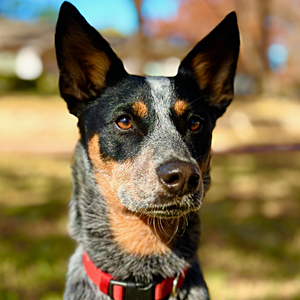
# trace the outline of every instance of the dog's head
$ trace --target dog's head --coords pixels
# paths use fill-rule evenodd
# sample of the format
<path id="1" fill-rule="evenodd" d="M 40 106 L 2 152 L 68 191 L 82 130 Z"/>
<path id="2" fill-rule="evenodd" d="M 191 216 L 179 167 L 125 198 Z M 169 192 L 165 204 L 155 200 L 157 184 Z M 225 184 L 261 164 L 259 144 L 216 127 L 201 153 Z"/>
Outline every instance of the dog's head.
<path id="1" fill-rule="evenodd" d="M 216 120 L 223 114 L 233 98 L 233 83 L 239 50 L 239 35 L 235 13 L 231 13 L 184 58 L 179 67 L 176 77 L 145 77 L 130 75 L 126 72 L 121 61 L 100 34 L 92 27 L 87 22 L 71 4 L 65 2 L 62 6 L 57 24 L 55 40 L 57 57 L 60 74 L 59 84 L 61 95 L 67 103 L 69 111 L 78 117 L 82 143 L 85 148 L 102 194 L 115 209 L 123 209 L 142 215 L 169 218 L 178 217 L 199 209 L 204 193 L 204 177 L 208 174 L 212 133 Z"/>

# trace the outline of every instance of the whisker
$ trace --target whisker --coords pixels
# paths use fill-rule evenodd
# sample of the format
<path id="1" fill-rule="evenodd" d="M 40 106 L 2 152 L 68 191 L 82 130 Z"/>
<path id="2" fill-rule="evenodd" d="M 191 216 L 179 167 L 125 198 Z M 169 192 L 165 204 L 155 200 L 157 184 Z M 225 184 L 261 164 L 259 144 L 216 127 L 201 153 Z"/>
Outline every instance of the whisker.
<path id="1" fill-rule="evenodd" d="M 179 226 L 179 218 L 177 218 L 176 226 L 173 232 L 173 233 L 170 238 L 167 242 L 166 245 L 170 243 L 175 236 L 178 230 Z"/>
<path id="2" fill-rule="evenodd" d="M 167 232 L 165 231 L 163 223 L 165 221 L 161 218 L 160 217 L 161 230 L 164 236 L 167 238 L 168 236 Z"/>
<path id="3" fill-rule="evenodd" d="M 192 102 L 191 100 L 190 105 L 201 99 L 201 97 L 197 97 L 199 98 L 195 98 Z"/>
<path id="4" fill-rule="evenodd" d="M 153 220 L 154 230 L 157 237 L 158 238 L 160 238 L 157 232 L 156 227 L 156 223 L 155 222 L 156 216 L 154 216 Z"/>
<path id="5" fill-rule="evenodd" d="M 182 230 L 183 228 L 181 235 L 182 236 L 183 236 L 188 225 L 188 219 L 186 215 L 184 215 L 183 218 L 183 223 Z"/>
<path id="6" fill-rule="evenodd" d="M 208 155 L 205 154 L 203 155 L 201 155 L 195 158 L 195 160 L 200 160 L 198 159 L 204 158 Z"/>

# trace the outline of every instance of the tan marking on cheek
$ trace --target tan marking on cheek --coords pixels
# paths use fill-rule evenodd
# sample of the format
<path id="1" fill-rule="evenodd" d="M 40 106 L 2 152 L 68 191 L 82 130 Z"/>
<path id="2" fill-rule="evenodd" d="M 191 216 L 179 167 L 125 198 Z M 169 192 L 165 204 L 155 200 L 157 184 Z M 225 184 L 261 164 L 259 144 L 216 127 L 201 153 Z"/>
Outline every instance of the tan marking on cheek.
<path id="1" fill-rule="evenodd" d="M 88 142 L 87 149 L 90 160 L 95 169 L 99 171 L 106 171 L 110 173 L 111 173 L 111 166 L 109 166 L 109 163 L 104 162 L 101 157 L 100 150 L 99 137 L 96 133 Z"/>
<path id="2" fill-rule="evenodd" d="M 161 237 L 156 235 L 151 222 L 149 223 L 142 218 L 141 218 L 139 213 L 136 214 L 129 211 L 121 204 L 123 208 L 113 205 L 109 205 L 110 211 L 109 215 L 110 219 L 111 227 L 115 240 L 125 253 L 137 255 L 142 257 L 155 254 L 160 255 L 167 253 L 170 250 L 163 241 Z M 140 201 L 140 199 L 136 192 L 138 188 L 136 183 L 143 179 L 139 175 L 143 164 L 136 162 L 134 163 L 128 160 L 123 164 L 117 165 L 113 172 L 112 184 L 115 194 L 121 186 L 125 186 L 127 191 L 131 194 L 131 201 Z M 142 183 L 145 190 L 148 185 L 144 184 Z"/>
<path id="3" fill-rule="evenodd" d="M 174 105 L 174 110 L 177 116 L 179 116 L 183 115 L 186 110 L 187 110 L 188 106 L 187 102 L 186 102 L 183 100 L 178 100 Z"/>
<path id="4" fill-rule="evenodd" d="M 133 103 L 131 107 L 134 113 L 141 118 L 145 118 L 146 117 L 148 113 L 148 109 L 147 105 L 143 102 L 142 101 L 138 101 L 138 102 Z"/>
<path id="5" fill-rule="evenodd" d="M 120 186 L 124 185 L 129 189 L 132 196 L 132 201 L 138 201 L 134 191 L 134 166 L 130 159 L 123 163 L 109 162 L 105 162 L 101 159 L 99 141 L 98 135 L 94 135 L 88 143 L 88 155 L 94 168 L 95 178 L 96 182 L 100 189 L 108 209 L 108 216 L 110 224 L 110 228 L 115 241 L 125 253 L 141 256 L 154 255 L 152 254 L 161 255 L 170 251 L 161 237 L 156 235 L 152 224 L 139 217 L 139 215 L 129 211 L 121 202 L 117 195 L 117 191 Z"/>

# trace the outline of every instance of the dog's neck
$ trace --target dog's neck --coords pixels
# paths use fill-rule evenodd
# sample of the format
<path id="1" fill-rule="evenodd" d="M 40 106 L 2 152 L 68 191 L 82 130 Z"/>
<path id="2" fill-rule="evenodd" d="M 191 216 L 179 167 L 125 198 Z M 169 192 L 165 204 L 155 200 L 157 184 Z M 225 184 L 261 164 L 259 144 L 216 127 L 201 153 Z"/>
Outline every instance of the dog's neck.
<path id="1" fill-rule="evenodd" d="M 135 222 L 139 228 L 134 229 L 127 234 L 123 229 L 113 224 L 104 198 L 98 187 L 96 179 L 84 148 L 80 142 L 76 146 L 74 158 L 73 171 L 73 197 L 71 201 L 70 217 L 71 221 L 70 228 L 70 235 L 85 249 L 96 266 L 120 280 L 125 280 L 129 278 L 133 278 L 137 281 L 148 282 L 152 281 L 155 277 L 172 277 L 176 273 L 181 271 L 195 259 L 196 252 L 200 237 L 200 221 L 197 213 L 193 213 L 181 219 L 168 221 L 144 219 L 132 214 L 127 214 L 125 221 L 130 223 L 131 227 Z M 149 231 L 144 233 L 147 234 L 152 246 L 147 255 L 143 254 L 145 250 L 142 245 L 146 243 L 142 238 L 144 229 Z M 141 249 L 135 253 L 130 252 L 130 247 L 125 245 L 126 241 L 131 241 L 135 249 Z M 117 220 L 121 218 L 124 222 L 124 212 L 113 212 Z M 121 230 L 119 237 L 124 237 L 124 240 L 116 240 L 115 235 L 116 230 Z M 159 245 L 164 249 L 152 249 Z M 179 233 L 174 236 L 174 232 Z M 153 222 L 161 222 L 156 224 Z M 182 228 L 183 224 L 186 228 Z M 164 267 L 168 264 L 168 268 Z"/>

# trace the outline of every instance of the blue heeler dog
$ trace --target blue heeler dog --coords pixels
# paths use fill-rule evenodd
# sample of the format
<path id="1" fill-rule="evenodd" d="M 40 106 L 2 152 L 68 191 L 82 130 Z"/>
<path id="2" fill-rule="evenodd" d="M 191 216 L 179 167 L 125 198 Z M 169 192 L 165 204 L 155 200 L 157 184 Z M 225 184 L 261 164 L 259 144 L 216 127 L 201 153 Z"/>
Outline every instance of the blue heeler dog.
<path id="1" fill-rule="evenodd" d="M 175 77 L 146 77 L 130 75 L 125 71 L 123 64 L 106 41 L 94 28 L 90 26 L 73 5 L 65 1 L 61 6 L 55 37 L 57 59 L 60 72 L 59 84 L 61 96 L 66 101 L 69 111 L 78 118 L 78 125 L 81 137 L 76 147 L 73 169 L 73 196 L 70 206 L 70 234 L 79 244 L 70 262 L 64 299 L 69 300 L 113 299 L 118 300 L 153 300 L 172 299 L 209 300 L 208 290 L 204 281 L 197 253 L 200 236 L 200 222 L 198 214 L 204 195 L 208 188 L 210 180 L 209 172 L 212 132 L 218 118 L 223 114 L 233 98 L 233 84 L 239 51 L 239 34 L 235 12 L 231 13 L 184 58 Z"/>

